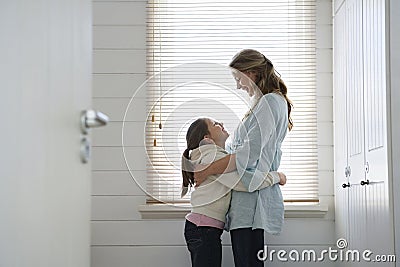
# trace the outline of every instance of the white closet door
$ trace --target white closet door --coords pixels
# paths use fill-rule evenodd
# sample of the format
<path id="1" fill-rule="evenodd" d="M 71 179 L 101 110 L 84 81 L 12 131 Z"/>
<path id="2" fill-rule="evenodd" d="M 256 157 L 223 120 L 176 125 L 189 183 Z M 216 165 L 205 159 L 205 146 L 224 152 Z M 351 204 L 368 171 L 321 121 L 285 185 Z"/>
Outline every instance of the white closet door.
<path id="1" fill-rule="evenodd" d="M 335 202 L 335 210 L 336 230 L 337 238 L 342 238 L 349 239 L 348 218 L 348 208 L 349 186 L 348 174 L 346 174 L 346 170 L 348 163 L 347 120 L 346 121 L 347 108 L 345 104 L 347 96 L 346 77 L 347 77 L 346 73 L 347 69 L 346 64 L 346 37 L 345 33 L 346 29 L 346 14 L 345 5 L 343 5 L 335 16 L 334 19 L 334 70 L 334 106 L 335 110 L 334 114 L 335 132 L 335 187 L 336 191 Z"/>
<path id="2" fill-rule="evenodd" d="M 366 196 L 365 187 L 359 184 L 365 178 L 364 165 L 365 156 L 364 149 L 364 110 L 363 87 L 363 71 L 362 30 L 362 6 L 363 2 L 359 0 L 346 0 L 347 36 L 347 82 L 346 86 L 347 98 L 346 104 L 347 108 L 348 146 L 348 163 L 351 169 L 351 174 L 349 178 L 351 186 L 349 189 L 349 232 L 348 248 L 361 250 L 365 249 L 367 228 L 366 221 Z M 350 266 L 363 266 L 360 263 L 354 262 Z"/>
<path id="3" fill-rule="evenodd" d="M 379 0 L 364 0 L 363 18 L 364 22 L 363 36 L 364 42 L 364 88 L 365 110 L 365 137 L 366 159 L 366 177 L 370 184 L 365 186 L 367 193 L 366 205 L 367 209 L 368 244 L 370 249 L 375 253 L 380 254 L 393 254 L 394 245 L 392 220 L 390 215 L 389 202 L 388 173 L 387 136 L 386 95 L 385 24 L 385 1 Z"/>
<path id="4" fill-rule="evenodd" d="M 346 15 L 348 19 L 347 24 L 347 50 L 348 54 L 347 59 L 347 72 L 348 72 L 346 88 L 347 96 L 347 115 L 349 147 L 349 163 L 351 170 L 350 182 L 353 183 L 358 184 L 365 178 L 364 167 L 364 129 L 363 84 L 363 62 L 362 39 L 362 1 L 358 0 L 348 0 L 346 7 Z"/>
<path id="5" fill-rule="evenodd" d="M 389 255 L 394 254 L 394 238 L 393 221 L 389 198 L 388 167 L 387 116 L 386 60 L 387 55 L 385 45 L 386 35 L 385 0 L 346 0 L 335 16 L 335 70 L 335 158 L 336 194 L 336 220 L 337 236 L 346 238 L 348 242 L 348 249 L 357 250 L 361 253 L 367 249 L 373 252 L 370 259 L 375 259 L 376 255 Z M 346 262 L 343 266 L 394 266 L 394 263 L 361 262 Z M 351 186 L 345 190 L 339 187 L 346 181 L 344 170 L 347 155 L 347 164 L 351 169 L 349 180 Z"/>

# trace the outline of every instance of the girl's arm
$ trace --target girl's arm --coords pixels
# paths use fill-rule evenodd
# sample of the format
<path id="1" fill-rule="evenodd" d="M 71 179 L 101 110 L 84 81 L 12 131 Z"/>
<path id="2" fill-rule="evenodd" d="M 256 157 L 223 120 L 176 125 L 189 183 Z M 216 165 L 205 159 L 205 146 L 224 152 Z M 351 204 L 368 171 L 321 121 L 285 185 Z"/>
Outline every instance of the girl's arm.
<path id="1" fill-rule="evenodd" d="M 209 175 L 228 173 L 236 170 L 236 155 L 234 154 L 230 154 L 210 164 L 206 165 L 204 165 L 200 164 L 195 167 L 194 172 L 194 179 L 196 183 L 196 186 L 200 185 Z"/>
<path id="2" fill-rule="evenodd" d="M 263 182 L 255 189 L 258 190 L 259 190 L 273 185 L 279 183 L 279 185 L 285 185 L 287 179 L 285 174 L 281 172 L 271 172 L 267 173 L 265 178 Z M 248 188 L 245 187 L 241 181 L 240 182 L 236 184 L 236 186 L 232 189 L 236 191 L 249 192 Z"/>

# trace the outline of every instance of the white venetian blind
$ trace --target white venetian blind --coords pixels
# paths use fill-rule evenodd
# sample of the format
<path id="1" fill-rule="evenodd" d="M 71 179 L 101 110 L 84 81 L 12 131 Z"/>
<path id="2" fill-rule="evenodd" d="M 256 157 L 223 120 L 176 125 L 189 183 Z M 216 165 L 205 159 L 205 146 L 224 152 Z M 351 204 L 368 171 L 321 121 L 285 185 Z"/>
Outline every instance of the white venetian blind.
<path id="1" fill-rule="evenodd" d="M 315 0 L 302 0 L 272 1 L 264 0 L 241 1 L 231 0 L 198 0 L 190 1 L 168 0 L 164 1 L 149 0 L 147 7 L 147 70 L 149 79 L 147 84 L 148 116 L 146 127 L 146 146 L 148 158 L 147 191 L 149 195 L 148 201 L 175 203 L 188 201 L 188 197 L 180 198 L 181 177 L 180 162 L 182 153 L 186 146 L 185 136 L 188 125 L 197 118 L 207 116 L 223 122 L 231 134 L 248 109 L 246 94 L 235 89 L 235 83 L 226 66 L 237 52 L 245 48 L 257 49 L 270 59 L 288 87 L 288 94 L 294 105 L 292 116 L 294 127 L 288 134 L 282 147 L 283 156 L 279 170 L 286 173 L 289 181 L 282 189 L 286 201 L 318 201 L 316 103 Z"/>

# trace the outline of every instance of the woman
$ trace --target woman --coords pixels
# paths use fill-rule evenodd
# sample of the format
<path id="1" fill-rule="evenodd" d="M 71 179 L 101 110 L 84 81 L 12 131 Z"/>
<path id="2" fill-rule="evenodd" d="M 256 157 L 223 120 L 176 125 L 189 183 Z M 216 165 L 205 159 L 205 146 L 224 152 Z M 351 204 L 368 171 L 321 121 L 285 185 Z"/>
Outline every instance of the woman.
<path id="1" fill-rule="evenodd" d="M 231 205 L 227 215 L 227 223 L 226 228 L 230 231 L 235 267 L 248 267 L 263 266 L 263 262 L 257 258 L 258 251 L 264 248 L 264 231 L 274 234 L 280 233 L 283 221 L 283 201 L 279 186 L 275 185 L 258 191 L 254 191 L 262 180 L 262 173 L 277 170 L 280 164 L 281 156 L 281 145 L 287 133 L 287 129 L 291 130 L 293 124 L 290 116 L 292 105 L 287 96 L 287 87 L 277 74 L 271 61 L 258 51 L 246 48 L 235 55 L 230 64 L 238 89 L 243 89 L 256 100 L 254 107 L 249 110 L 242 122 L 235 131 L 231 149 L 232 154 L 217 161 L 206 167 L 201 165 L 196 166 L 194 177 L 196 185 L 200 185 L 207 176 L 216 174 L 225 173 L 237 170 L 243 183 L 250 192 L 232 192 Z"/>
<path id="2" fill-rule="evenodd" d="M 245 186 L 240 182 L 240 178 L 237 171 L 220 175 L 209 176 L 206 181 L 191 194 L 192 211 L 186 217 L 185 229 L 184 234 L 188 249 L 190 251 L 192 264 L 193 267 L 220 267 L 222 256 L 221 235 L 224 227 L 225 217 L 229 207 L 231 196 L 231 189 L 241 191 L 246 191 Z M 226 140 L 229 136 L 228 132 L 224 129 L 223 124 L 208 118 L 199 118 L 190 125 L 186 135 L 187 147 L 182 156 L 182 176 L 183 180 L 182 197 L 186 194 L 189 186 L 194 185 L 192 167 L 196 163 L 208 164 L 229 154 L 224 149 Z M 281 173 L 272 172 L 264 174 L 264 180 L 258 189 L 264 188 L 277 183 L 283 185 L 287 182 L 285 175 Z"/>

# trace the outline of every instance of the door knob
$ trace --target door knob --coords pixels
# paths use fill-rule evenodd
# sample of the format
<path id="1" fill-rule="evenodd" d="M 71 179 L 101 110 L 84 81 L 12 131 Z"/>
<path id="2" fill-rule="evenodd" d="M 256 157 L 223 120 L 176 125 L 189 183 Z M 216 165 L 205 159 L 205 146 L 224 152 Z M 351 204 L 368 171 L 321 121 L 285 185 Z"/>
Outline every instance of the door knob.
<path id="1" fill-rule="evenodd" d="M 109 117 L 101 112 L 93 110 L 83 110 L 81 114 L 81 130 L 83 134 L 87 134 L 88 133 L 90 128 L 105 126 L 108 122 L 109 121 Z"/>
<path id="2" fill-rule="evenodd" d="M 344 188 L 350 187 L 350 183 L 349 182 L 347 183 L 343 183 L 342 186 Z"/>
<path id="3" fill-rule="evenodd" d="M 367 179 L 366 181 L 361 181 L 360 183 L 362 186 L 367 185 L 371 184 L 369 183 L 371 182 Z"/>

